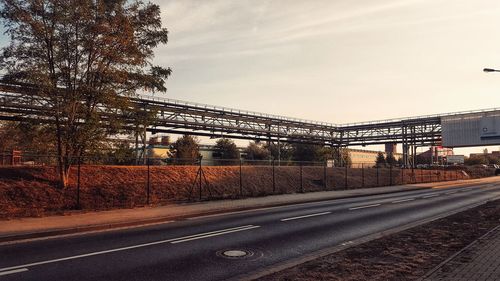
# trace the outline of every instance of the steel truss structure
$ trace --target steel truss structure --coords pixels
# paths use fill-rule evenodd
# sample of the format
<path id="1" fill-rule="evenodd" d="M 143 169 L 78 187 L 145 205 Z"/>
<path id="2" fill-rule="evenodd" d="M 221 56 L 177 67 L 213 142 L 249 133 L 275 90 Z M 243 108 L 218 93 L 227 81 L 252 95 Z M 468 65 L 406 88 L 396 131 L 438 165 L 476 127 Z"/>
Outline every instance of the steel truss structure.
<path id="1" fill-rule="evenodd" d="M 442 134 L 441 118 L 447 116 L 467 114 L 472 112 L 464 112 L 376 121 L 343 125 L 299 119 L 248 111 L 214 106 L 177 100 L 142 95 L 133 98 L 132 102 L 145 111 L 154 112 L 157 117 L 153 124 L 143 129 L 153 133 L 164 133 L 187 134 L 217 138 L 221 137 L 275 142 L 302 143 L 317 144 L 339 148 L 351 146 L 361 146 L 391 143 L 401 143 L 403 147 L 404 163 L 409 163 L 410 155 L 415 154 L 417 146 L 441 145 Z M 0 83 L 0 120 L 38 120 L 50 122 L 51 118 L 46 101 L 35 95 L 25 95 L 30 88 L 23 85 Z M 479 112 L 500 111 L 499 109 L 476 111 Z M 127 120 L 132 125 L 135 120 Z"/>

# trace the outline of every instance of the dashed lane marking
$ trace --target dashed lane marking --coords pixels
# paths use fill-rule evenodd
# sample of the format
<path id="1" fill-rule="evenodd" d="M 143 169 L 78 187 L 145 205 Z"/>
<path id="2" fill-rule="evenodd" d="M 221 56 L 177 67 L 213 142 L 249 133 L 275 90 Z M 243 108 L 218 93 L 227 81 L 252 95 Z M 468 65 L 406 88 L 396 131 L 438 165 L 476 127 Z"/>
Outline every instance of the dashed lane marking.
<path id="1" fill-rule="evenodd" d="M 294 217 L 287 218 L 281 219 L 282 222 L 286 221 L 295 220 L 299 219 L 312 217 L 324 215 L 331 214 L 331 212 L 321 212 L 323 213 L 318 213 L 306 215 Z"/>
<path id="2" fill-rule="evenodd" d="M 369 208 L 380 206 L 382 204 L 373 204 L 371 205 L 360 206 L 354 207 L 349 208 L 349 210 L 355 210 Z"/>

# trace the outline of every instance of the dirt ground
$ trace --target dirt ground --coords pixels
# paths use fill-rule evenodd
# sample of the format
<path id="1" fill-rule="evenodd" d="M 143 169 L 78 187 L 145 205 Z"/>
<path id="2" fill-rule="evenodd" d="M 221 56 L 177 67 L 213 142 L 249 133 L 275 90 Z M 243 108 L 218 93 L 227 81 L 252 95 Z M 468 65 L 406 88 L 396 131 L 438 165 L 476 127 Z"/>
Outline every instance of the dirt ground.
<path id="1" fill-rule="evenodd" d="M 351 189 L 412 183 L 464 179 L 484 175 L 469 172 L 465 173 L 458 170 L 421 170 L 376 168 L 326 168 L 322 166 L 282 166 L 278 167 L 266 166 L 242 166 L 240 179 L 240 166 L 205 166 L 203 170 L 201 185 L 201 200 L 209 200 L 263 196 L 273 194 Z M 149 194 L 149 204 L 154 205 L 162 205 L 174 202 L 182 202 L 200 200 L 200 186 L 198 166 L 151 166 L 148 173 L 147 166 L 129 166 L 83 165 L 80 172 L 80 210 L 102 210 L 118 208 L 131 208 L 145 205 Z M 0 218 L 31 216 L 41 216 L 51 214 L 62 214 L 77 207 L 77 168 L 73 167 L 70 172 L 70 186 L 64 190 L 57 188 L 57 175 L 56 168 L 51 166 L 17 167 L 0 167 Z"/>
<path id="2" fill-rule="evenodd" d="M 417 280 L 447 258 L 483 235 L 488 231 L 500 224 L 500 199 L 475 208 L 420 226 L 335 253 L 259 279 L 260 281 L 289 280 L 299 281 L 304 280 L 395 280 Z"/>

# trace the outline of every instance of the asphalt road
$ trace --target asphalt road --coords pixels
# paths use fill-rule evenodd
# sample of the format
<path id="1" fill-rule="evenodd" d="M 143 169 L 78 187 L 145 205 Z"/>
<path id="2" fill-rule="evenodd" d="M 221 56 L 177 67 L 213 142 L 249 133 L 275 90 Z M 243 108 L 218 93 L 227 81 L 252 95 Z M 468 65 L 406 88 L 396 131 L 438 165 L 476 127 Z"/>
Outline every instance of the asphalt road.
<path id="1" fill-rule="evenodd" d="M 276 264 L 365 236 L 469 206 L 495 197 L 500 196 L 500 182 L 473 186 L 443 189 L 411 191 L 382 195 L 300 204 L 221 215 L 202 217 L 150 226 L 34 241 L 0 246 L 0 280 L 221 280 L 240 276 L 270 267 Z M 226 257 L 222 253 L 228 250 L 243 250 L 250 254 L 244 257 Z"/>

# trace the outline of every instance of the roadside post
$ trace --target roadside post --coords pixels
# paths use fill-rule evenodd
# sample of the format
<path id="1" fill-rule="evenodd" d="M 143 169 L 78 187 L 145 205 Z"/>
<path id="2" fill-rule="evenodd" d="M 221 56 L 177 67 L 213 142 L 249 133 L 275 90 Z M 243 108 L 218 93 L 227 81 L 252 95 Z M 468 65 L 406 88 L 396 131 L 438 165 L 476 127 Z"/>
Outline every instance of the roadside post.
<path id="1" fill-rule="evenodd" d="M 364 181 L 365 183 L 364 176 L 364 163 L 362 163 L 361 166 L 362 180 L 362 187 L 363 187 L 365 186 Z"/>
<path id="2" fill-rule="evenodd" d="M 404 183 L 404 167 L 402 167 L 400 168 L 401 172 L 401 185 L 405 184 Z"/>
<path id="3" fill-rule="evenodd" d="M 77 174 L 77 197 L 76 208 L 79 209 L 81 208 L 80 203 L 80 197 L 81 177 L 80 178 L 81 172 L 81 157 L 78 157 Z"/>
<path id="4" fill-rule="evenodd" d="M 345 165 L 345 188 L 347 191 L 348 187 L 348 167 L 347 163 L 343 164 Z"/>
<path id="5" fill-rule="evenodd" d="M 300 162 L 300 193 L 303 193 L 304 192 L 303 187 L 303 164 L 304 163 Z"/>
<path id="6" fill-rule="evenodd" d="M 327 188 L 327 170 L 328 160 L 325 160 L 323 169 L 324 171 L 323 170 L 324 174 L 324 190 L 328 189 Z"/>
<path id="7" fill-rule="evenodd" d="M 202 198 L 202 160 L 200 157 L 199 162 L 199 199 L 201 202 Z"/>
<path id="8" fill-rule="evenodd" d="M 150 179 L 150 159 L 148 158 L 146 158 L 147 166 L 147 197 L 146 204 L 149 205 L 150 203 L 150 188 L 151 184 Z"/>
<path id="9" fill-rule="evenodd" d="M 272 192 L 274 195 L 275 191 L 275 161 L 273 158 L 272 163 Z"/>
<path id="10" fill-rule="evenodd" d="M 390 164 L 389 172 L 389 176 L 390 180 L 389 185 L 391 186 L 393 185 L 392 172 L 392 164 Z"/>
<path id="11" fill-rule="evenodd" d="M 240 156 L 239 163 L 239 183 L 240 197 L 244 196 L 243 195 L 242 178 L 242 160 Z"/>

